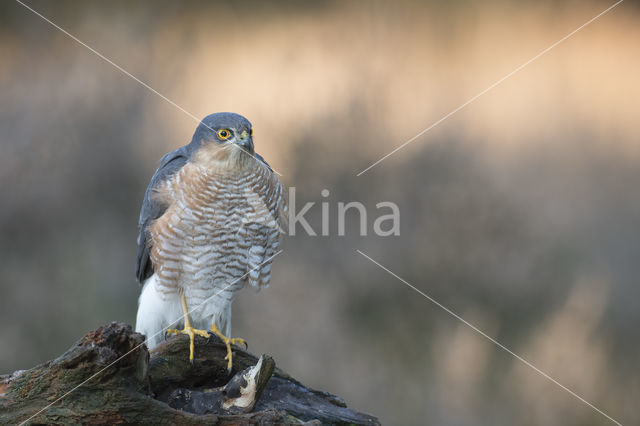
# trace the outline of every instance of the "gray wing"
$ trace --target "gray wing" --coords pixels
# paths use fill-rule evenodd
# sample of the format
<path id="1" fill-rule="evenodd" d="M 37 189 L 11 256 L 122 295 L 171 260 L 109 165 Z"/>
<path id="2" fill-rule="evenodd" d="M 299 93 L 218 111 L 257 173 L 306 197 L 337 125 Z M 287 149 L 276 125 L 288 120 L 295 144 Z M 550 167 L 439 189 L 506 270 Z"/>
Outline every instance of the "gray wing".
<path id="1" fill-rule="evenodd" d="M 273 172 L 272 168 L 270 166 L 263 157 L 256 152 L 257 153 L 254 153 L 256 159 L 257 159 L 263 163 L 269 170 L 269 171 Z"/>
<path id="2" fill-rule="evenodd" d="M 138 247 L 136 269 L 136 276 L 138 281 L 142 283 L 153 274 L 154 270 L 150 257 L 150 245 L 148 229 L 152 221 L 160 217 L 166 210 L 168 206 L 160 202 L 153 196 L 159 186 L 173 175 L 187 163 L 188 159 L 188 153 L 186 147 L 182 147 L 167 154 L 161 159 L 159 168 L 155 172 L 145 193 L 140 213 L 138 226 L 139 232 L 137 241 Z"/>

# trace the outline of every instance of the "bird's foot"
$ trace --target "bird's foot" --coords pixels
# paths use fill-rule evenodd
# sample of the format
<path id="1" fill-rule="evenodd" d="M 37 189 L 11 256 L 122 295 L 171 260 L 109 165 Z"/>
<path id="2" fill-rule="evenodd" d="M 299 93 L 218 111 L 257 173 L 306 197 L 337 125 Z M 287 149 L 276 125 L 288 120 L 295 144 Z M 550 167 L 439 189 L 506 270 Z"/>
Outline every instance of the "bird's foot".
<path id="1" fill-rule="evenodd" d="M 180 330 L 176 329 L 167 329 L 166 334 L 170 336 L 172 335 L 185 334 L 189 336 L 190 342 L 190 351 L 189 360 L 193 365 L 194 359 L 194 341 L 196 335 L 206 338 L 210 337 L 208 331 L 194 328 L 189 325 L 187 325 L 184 329 Z"/>
<path id="2" fill-rule="evenodd" d="M 228 366 L 227 370 L 230 375 L 232 368 L 232 354 L 231 345 L 244 345 L 245 349 L 249 347 L 248 346 L 245 340 L 240 338 L 229 338 L 223 335 L 215 323 L 213 323 L 210 332 L 220 338 L 225 345 L 227 350 L 227 354 L 224 359 L 228 361 Z"/>

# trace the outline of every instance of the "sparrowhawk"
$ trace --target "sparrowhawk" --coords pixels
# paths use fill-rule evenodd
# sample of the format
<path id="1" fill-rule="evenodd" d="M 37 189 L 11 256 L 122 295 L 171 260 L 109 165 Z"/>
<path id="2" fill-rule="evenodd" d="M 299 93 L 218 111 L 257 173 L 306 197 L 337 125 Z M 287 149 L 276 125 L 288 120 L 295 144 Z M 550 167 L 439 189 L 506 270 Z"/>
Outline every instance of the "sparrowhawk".
<path id="1" fill-rule="evenodd" d="M 278 250 L 283 226 L 287 216 L 286 195 L 281 184 L 265 160 L 254 151 L 252 124 L 245 118 L 235 113 L 215 113 L 204 118 L 197 127 L 190 143 L 167 154 L 163 157 L 146 191 L 140 213 L 136 275 L 143 288 L 140 296 L 135 329 L 148 337 L 147 345 L 152 348 L 161 342 L 165 329 L 182 316 L 181 329 L 169 329 L 170 334 L 184 333 L 190 337 L 190 361 L 194 359 L 194 335 L 208 337 L 210 332 L 219 336 L 226 345 L 229 370 L 233 364 L 230 344 L 244 343 L 243 339 L 230 339 L 231 305 L 237 291 L 247 283 L 258 288 L 269 284 L 272 259 Z"/>

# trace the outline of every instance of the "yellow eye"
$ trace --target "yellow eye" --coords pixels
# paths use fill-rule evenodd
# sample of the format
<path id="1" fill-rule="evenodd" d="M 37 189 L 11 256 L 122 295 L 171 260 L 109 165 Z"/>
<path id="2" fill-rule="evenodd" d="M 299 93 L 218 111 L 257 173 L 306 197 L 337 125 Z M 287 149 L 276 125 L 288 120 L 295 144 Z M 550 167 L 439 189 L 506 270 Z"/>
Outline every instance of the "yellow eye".
<path id="1" fill-rule="evenodd" d="M 226 129 L 222 129 L 217 132 L 217 136 L 222 140 L 226 140 L 227 139 L 231 136 L 231 132 L 228 130 Z"/>
<path id="2" fill-rule="evenodd" d="M 251 127 L 249 134 L 251 136 L 253 136 L 253 130 Z"/>

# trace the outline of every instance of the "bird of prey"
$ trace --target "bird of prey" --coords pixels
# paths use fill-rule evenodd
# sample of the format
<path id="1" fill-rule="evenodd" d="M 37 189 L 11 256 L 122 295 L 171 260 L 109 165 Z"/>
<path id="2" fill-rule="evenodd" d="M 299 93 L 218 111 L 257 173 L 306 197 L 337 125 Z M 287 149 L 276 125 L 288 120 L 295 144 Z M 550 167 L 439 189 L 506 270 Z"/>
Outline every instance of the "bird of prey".
<path id="1" fill-rule="evenodd" d="M 247 283 L 259 289 L 269 284 L 272 259 L 278 250 L 287 215 L 287 202 L 283 187 L 265 160 L 254 151 L 252 124 L 245 118 L 235 113 L 215 113 L 204 118 L 197 127 L 190 143 L 167 154 L 163 157 L 145 193 L 139 219 L 138 249 L 136 275 L 143 288 L 140 296 L 135 330 L 147 336 L 147 344 L 151 349 L 162 341 L 165 329 L 181 317 L 181 329 L 168 329 L 167 334 L 187 334 L 190 339 L 190 361 L 194 360 L 194 337 L 216 335 L 226 344 L 229 371 L 232 366 L 231 344 L 244 343 L 242 339 L 230 339 L 231 305 L 237 291 Z"/>

